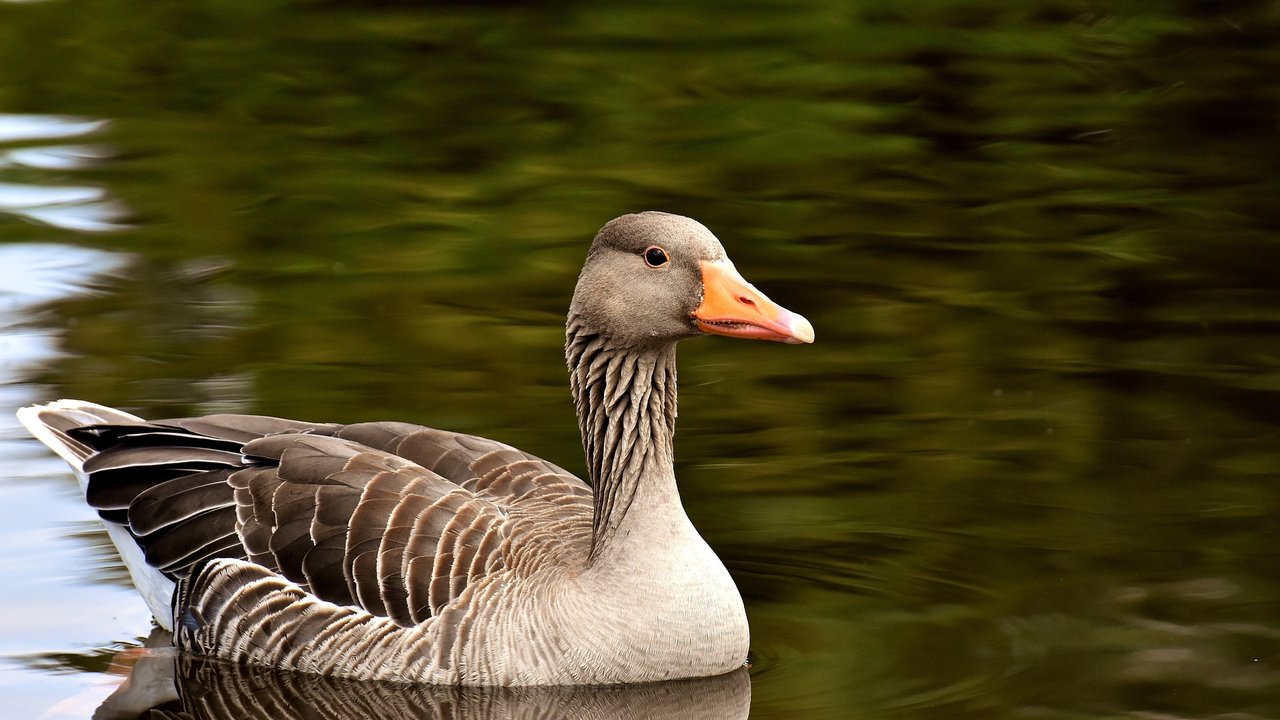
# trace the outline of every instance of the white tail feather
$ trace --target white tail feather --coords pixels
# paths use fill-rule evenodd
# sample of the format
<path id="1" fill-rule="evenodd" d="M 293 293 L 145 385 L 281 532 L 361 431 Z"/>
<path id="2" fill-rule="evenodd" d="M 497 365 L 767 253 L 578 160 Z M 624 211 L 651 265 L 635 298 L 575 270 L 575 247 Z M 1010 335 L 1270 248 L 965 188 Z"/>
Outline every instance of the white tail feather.
<path id="1" fill-rule="evenodd" d="M 22 408 L 17 411 L 17 418 L 29 432 L 64 460 L 73 468 L 83 493 L 87 491 L 88 478 L 82 471 L 89 448 L 52 429 L 41 417 L 41 413 L 54 413 L 61 417 L 74 419 L 78 425 L 145 422 L 142 418 L 94 403 L 76 400 L 59 400 L 46 404 Z M 162 627 L 171 631 L 173 627 L 171 600 L 174 588 L 174 582 L 146 563 L 144 552 L 125 526 L 104 521 L 105 528 L 122 559 L 133 581 L 156 620 Z"/>

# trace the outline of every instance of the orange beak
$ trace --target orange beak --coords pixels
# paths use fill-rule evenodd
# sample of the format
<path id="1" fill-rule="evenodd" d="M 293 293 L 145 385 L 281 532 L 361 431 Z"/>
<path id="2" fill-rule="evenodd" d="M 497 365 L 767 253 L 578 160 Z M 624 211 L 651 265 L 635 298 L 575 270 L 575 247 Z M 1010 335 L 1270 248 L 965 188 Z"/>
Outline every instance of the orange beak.
<path id="1" fill-rule="evenodd" d="M 703 301 L 691 314 L 701 332 L 735 337 L 767 340 L 794 344 L 813 343 L 815 335 L 812 325 L 803 317 L 777 305 L 743 279 L 730 262 L 714 262 L 702 261 L 701 272 L 704 289 Z"/>

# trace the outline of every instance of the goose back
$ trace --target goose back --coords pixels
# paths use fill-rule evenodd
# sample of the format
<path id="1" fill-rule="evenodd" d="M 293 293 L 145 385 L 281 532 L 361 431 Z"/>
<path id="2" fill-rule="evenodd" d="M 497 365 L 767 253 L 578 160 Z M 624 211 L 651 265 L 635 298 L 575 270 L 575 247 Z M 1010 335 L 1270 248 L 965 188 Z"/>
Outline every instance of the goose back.
<path id="1" fill-rule="evenodd" d="M 551 562 L 570 567 L 585 560 L 590 541 L 591 490 L 584 482 L 545 460 L 492 440 L 404 423 L 380 422 L 349 425 L 307 423 L 262 416 L 222 415 L 143 422 L 135 421 L 76 426 L 92 408 L 43 410 L 38 418 L 65 438 L 87 477 L 87 499 L 105 521 L 127 528 L 149 565 L 174 581 L 190 580 L 194 570 L 217 558 L 247 560 L 270 570 L 324 601 L 357 607 L 407 627 L 435 615 L 475 580 L 500 568 Z M 521 542 L 531 531 L 538 535 L 538 542 Z"/>

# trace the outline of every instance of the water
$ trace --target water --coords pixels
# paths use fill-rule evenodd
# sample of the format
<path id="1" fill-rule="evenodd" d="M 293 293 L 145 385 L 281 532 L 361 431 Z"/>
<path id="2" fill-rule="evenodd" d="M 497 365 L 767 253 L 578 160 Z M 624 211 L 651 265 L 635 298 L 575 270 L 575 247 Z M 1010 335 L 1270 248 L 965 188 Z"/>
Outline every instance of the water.
<path id="1" fill-rule="evenodd" d="M 590 235 L 611 216 L 651 207 L 696 216 L 719 235 L 745 277 L 816 326 L 817 344 L 802 348 L 707 339 L 682 345 L 677 471 L 690 515 L 740 583 L 753 627 L 750 717 L 1266 717 L 1280 715 L 1280 584 L 1275 571 L 1280 450 L 1280 85 L 1280 18 L 1270 2 L 824 2 L 438 5 L 429 10 L 394 2 L 0 3 L 0 397 L 5 407 L 70 395 L 156 417 L 232 410 L 327 420 L 401 419 L 496 437 L 578 471 L 582 466 L 561 357 L 563 314 Z M 1 420 L 0 688 L 14 717 L 89 717 L 112 688 L 111 658 L 149 634 L 148 619 L 59 462 Z M 275 698 L 331 691 L 191 664 L 177 672 L 187 697 L 235 700 L 247 685 Z M 370 717 L 439 713 L 427 695 L 398 706 L 378 689 L 337 690 Z M 575 709 L 541 698 L 493 712 L 627 713 L 606 697 L 577 696 Z"/>

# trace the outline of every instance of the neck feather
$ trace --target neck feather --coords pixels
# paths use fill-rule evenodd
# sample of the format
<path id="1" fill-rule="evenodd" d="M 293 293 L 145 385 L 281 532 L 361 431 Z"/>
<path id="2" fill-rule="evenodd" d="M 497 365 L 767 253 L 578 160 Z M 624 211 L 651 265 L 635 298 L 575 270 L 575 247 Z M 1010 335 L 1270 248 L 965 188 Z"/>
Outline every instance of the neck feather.
<path id="1" fill-rule="evenodd" d="M 676 412 L 676 368 L 674 343 L 622 349 L 612 347 L 606 338 L 584 327 L 576 316 L 570 318 L 567 330 L 566 356 L 594 499 L 594 514 L 591 556 L 594 560 L 607 547 L 638 498 L 646 494 L 675 494 L 673 462 L 673 441 Z"/>

